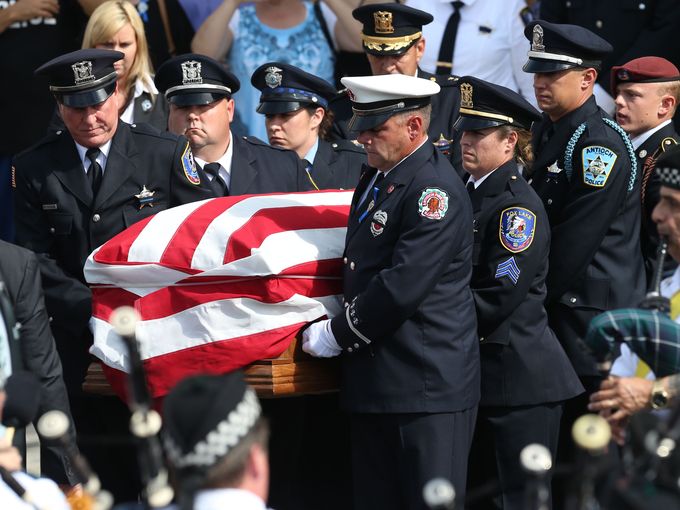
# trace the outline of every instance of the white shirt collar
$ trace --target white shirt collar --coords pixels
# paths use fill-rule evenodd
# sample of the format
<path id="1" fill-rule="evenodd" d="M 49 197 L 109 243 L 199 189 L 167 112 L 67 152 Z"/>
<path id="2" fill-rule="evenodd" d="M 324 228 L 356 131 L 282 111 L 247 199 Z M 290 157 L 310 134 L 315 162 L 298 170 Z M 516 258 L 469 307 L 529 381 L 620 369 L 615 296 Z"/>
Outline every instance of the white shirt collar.
<path id="1" fill-rule="evenodd" d="M 137 79 L 134 86 L 133 97 L 124 111 L 120 116 L 120 119 L 131 124 L 134 122 L 134 108 L 135 100 L 144 93 L 158 95 L 158 91 L 152 80 L 148 85 L 143 80 Z"/>
<path id="2" fill-rule="evenodd" d="M 496 169 L 494 169 L 494 170 L 486 174 L 482 177 L 480 179 L 476 180 L 471 176 L 469 178 L 466 184 L 470 182 L 474 184 L 476 190 Z"/>
<path id="3" fill-rule="evenodd" d="M 303 159 L 305 159 L 311 163 L 312 164 L 313 164 L 316 154 L 318 150 L 319 142 L 319 138 L 317 137 L 314 145 L 312 146 Z"/>
<path id="4" fill-rule="evenodd" d="M 230 130 L 230 140 L 226 152 L 215 162 L 220 164 L 219 174 L 227 185 L 228 188 L 231 188 L 230 179 L 233 156 L 234 137 Z M 202 168 L 209 162 L 194 155 L 195 160 Z M 212 180 L 212 175 L 206 175 L 208 179 Z"/>
<path id="5" fill-rule="evenodd" d="M 97 161 L 100 165 L 103 173 L 105 171 L 106 163 L 108 159 L 108 155 L 111 147 L 112 139 L 110 139 L 107 143 L 99 147 L 101 154 L 97 157 Z M 87 148 L 81 145 L 76 142 L 74 142 L 80 158 L 81 162 L 86 173 L 89 168 L 90 164 L 90 160 L 86 156 Z"/>
<path id="6" fill-rule="evenodd" d="M 223 489 L 200 490 L 196 495 L 194 504 L 194 508 L 202 510 L 221 510 L 228 509 L 251 510 L 264 510 L 267 508 L 264 501 L 254 493 L 240 489 L 227 488 Z"/>
<path id="7" fill-rule="evenodd" d="M 631 142 L 635 150 L 636 150 L 648 139 L 655 133 L 667 125 L 671 123 L 672 119 L 668 119 L 670 120 L 665 121 L 659 125 L 654 128 L 647 131 L 631 139 Z"/>

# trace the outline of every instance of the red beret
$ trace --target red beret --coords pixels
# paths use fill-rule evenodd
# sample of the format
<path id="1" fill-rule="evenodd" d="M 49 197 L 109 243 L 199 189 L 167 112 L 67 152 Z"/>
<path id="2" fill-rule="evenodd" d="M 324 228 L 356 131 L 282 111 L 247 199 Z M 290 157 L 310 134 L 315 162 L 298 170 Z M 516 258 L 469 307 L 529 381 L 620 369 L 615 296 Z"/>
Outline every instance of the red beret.
<path id="1" fill-rule="evenodd" d="M 611 88 L 613 95 L 616 95 L 616 87 L 621 82 L 643 83 L 664 82 L 680 80 L 680 72 L 676 66 L 666 59 L 658 57 L 648 56 L 632 60 L 621 66 L 613 66 L 611 69 Z"/>

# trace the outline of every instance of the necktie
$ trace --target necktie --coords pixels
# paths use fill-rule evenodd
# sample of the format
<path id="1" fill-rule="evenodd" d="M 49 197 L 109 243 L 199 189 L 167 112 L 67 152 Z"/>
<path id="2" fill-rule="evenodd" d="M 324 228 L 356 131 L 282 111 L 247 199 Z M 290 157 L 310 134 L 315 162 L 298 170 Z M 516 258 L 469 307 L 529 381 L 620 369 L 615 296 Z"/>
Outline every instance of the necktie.
<path id="1" fill-rule="evenodd" d="M 458 27 L 461 18 L 460 13 L 460 8 L 464 5 L 462 1 L 452 1 L 453 11 L 450 17 L 445 28 L 440 48 L 437 64 L 436 74 L 441 74 L 448 75 L 452 73 L 454 48 Z"/>
<path id="2" fill-rule="evenodd" d="M 98 148 L 91 148 L 86 151 L 86 158 L 91 162 L 87 174 L 88 180 L 91 186 L 93 194 L 95 198 L 101 185 L 102 177 L 102 169 L 96 158 L 102 153 Z"/>
<path id="3" fill-rule="evenodd" d="M 377 200 L 379 189 L 380 183 L 384 180 L 385 174 L 382 172 L 378 172 L 377 176 L 370 190 L 369 189 L 365 199 L 364 200 L 365 208 L 359 219 L 360 223 L 364 219 L 374 206 Z"/>
<path id="4" fill-rule="evenodd" d="M 204 166 L 204 171 L 213 177 L 212 179 L 212 183 L 214 191 L 220 196 L 229 196 L 229 191 L 228 187 L 225 182 L 219 174 L 219 170 L 221 165 L 218 163 L 209 163 Z"/>
<path id="5" fill-rule="evenodd" d="M 470 180 L 470 181 L 467 182 L 466 187 L 467 190 L 470 195 L 475 191 L 475 187 L 474 182 Z"/>

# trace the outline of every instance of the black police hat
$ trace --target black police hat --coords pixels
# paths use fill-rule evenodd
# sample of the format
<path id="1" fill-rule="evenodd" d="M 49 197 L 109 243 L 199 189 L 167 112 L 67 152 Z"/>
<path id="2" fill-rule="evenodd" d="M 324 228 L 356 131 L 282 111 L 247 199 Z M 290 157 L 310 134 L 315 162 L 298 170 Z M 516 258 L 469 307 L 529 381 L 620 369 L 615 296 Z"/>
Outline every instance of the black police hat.
<path id="1" fill-rule="evenodd" d="M 458 131 L 474 131 L 496 126 L 509 125 L 529 130 L 533 122 L 541 118 L 540 113 L 519 94 L 505 87 L 498 85 L 470 76 L 463 76 L 457 82 L 461 96 L 460 115 L 454 124 L 454 128 Z"/>
<path id="2" fill-rule="evenodd" d="M 45 76 L 49 83 L 49 87 L 58 102 L 70 107 L 79 108 L 95 105 L 101 103 L 111 96 L 116 87 L 117 75 L 114 66 L 115 62 L 124 58 L 124 54 L 117 51 L 101 49 L 81 49 L 55 58 L 36 69 L 35 74 L 39 76 Z"/>
<path id="3" fill-rule="evenodd" d="M 165 446 L 170 461 L 176 469 L 191 471 L 206 471 L 230 452 L 233 447 L 253 428 L 261 414 L 261 408 L 254 390 L 247 385 L 240 370 L 223 375 L 199 375 L 186 378 L 170 391 L 163 404 L 163 411 L 165 431 Z"/>
<path id="4" fill-rule="evenodd" d="M 554 24 L 539 19 L 528 24 L 524 31 L 525 36 L 531 43 L 531 48 L 528 54 L 529 60 L 524 64 L 523 71 L 530 73 L 546 73 L 559 71 L 576 67 L 601 69 L 601 60 L 614 49 L 608 42 L 589 30 L 580 26 L 565 24 Z"/>
<path id="5" fill-rule="evenodd" d="M 660 181 L 661 185 L 680 190 L 680 145 L 674 145 L 667 149 L 658 159 L 655 165 L 655 172 Z"/>
<path id="6" fill-rule="evenodd" d="M 404 5 L 392 3 L 366 5 L 353 9 L 352 16 L 363 24 L 362 35 L 362 41 L 365 52 L 376 55 L 395 55 L 405 53 L 422 35 L 422 26 L 433 22 L 433 16 L 426 12 Z"/>
<path id="7" fill-rule="evenodd" d="M 268 114 L 276 114 L 294 111 L 309 105 L 319 106 L 328 109 L 328 104 L 331 98 L 337 94 L 337 90 L 324 80 L 302 70 L 294 66 L 279 62 L 268 62 L 256 69 L 251 78 L 252 85 L 261 91 L 260 102 L 257 108 L 257 113 Z"/>
<path id="8" fill-rule="evenodd" d="M 198 54 L 185 54 L 173 58 L 163 63 L 158 69 L 154 79 L 156 86 L 160 92 L 164 93 L 168 101 L 179 106 L 200 105 L 208 104 L 231 95 L 239 90 L 240 82 L 236 76 L 224 68 L 222 64 L 207 56 Z"/>

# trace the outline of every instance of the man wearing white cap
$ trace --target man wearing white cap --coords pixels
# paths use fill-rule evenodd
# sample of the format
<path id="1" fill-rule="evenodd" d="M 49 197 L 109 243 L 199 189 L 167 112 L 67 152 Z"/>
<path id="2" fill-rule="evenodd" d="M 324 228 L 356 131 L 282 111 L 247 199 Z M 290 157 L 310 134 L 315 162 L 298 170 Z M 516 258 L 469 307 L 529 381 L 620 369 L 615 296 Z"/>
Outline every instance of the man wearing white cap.
<path id="1" fill-rule="evenodd" d="M 431 97 L 440 90 L 436 82 L 397 74 L 341 79 L 352 95 L 353 111 L 350 128 L 359 132 L 358 141 L 364 145 L 368 159 L 352 200 L 344 256 L 344 314 L 312 324 L 303 334 L 303 350 L 316 357 L 342 356 L 341 404 L 351 415 L 354 508 L 426 508 L 421 495 L 424 483 L 437 476 L 451 480 L 459 497 L 465 489 L 466 465 L 479 397 L 479 357 L 474 304 L 469 286 L 473 243 L 472 210 L 463 185 L 448 161 L 427 140 Z"/>

